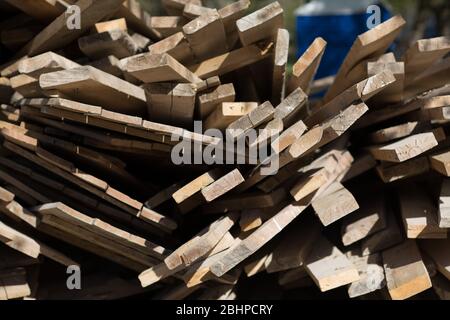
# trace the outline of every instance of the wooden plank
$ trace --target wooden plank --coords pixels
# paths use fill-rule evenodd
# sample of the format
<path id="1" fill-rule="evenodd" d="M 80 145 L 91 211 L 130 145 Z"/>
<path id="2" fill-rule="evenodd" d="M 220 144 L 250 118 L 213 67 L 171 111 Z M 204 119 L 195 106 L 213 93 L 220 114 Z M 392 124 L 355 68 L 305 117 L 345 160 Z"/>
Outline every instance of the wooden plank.
<path id="1" fill-rule="evenodd" d="M 305 268 L 308 273 L 322 292 L 328 291 L 338 287 L 360 280 L 359 272 L 349 259 L 336 247 L 330 242 L 326 238 L 322 237 L 316 243 L 311 253 L 305 262 Z"/>
<path id="2" fill-rule="evenodd" d="M 327 103 L 358 81 L 362 80 L 362 78 L 351 83 L 348 82 L 347 75 L 362 61 L 372 58 L 376 58 L 384 53 L 399 34 L 406 22 L 399 14 L 366 32 L 358 36 L 347 55 L 339 70 L 334 83 L 327 92 L 324 98 L 324 102 Z"/>
<path id="3" fill-rule="evenodd" d="M 155 30 L 162 35 L 163 39 L 181 31 L 183 26 L 187 21 L 184 17 L 176 16 L 164 16 L 158 17 L 153 15 L 150 19 L 150 24 L 151 28 Z"/>
<path id="4" fill-rule="evenodd" d="M 40 245 L 36 241 L 22 233 L 10 227 L 2 222 L 0 222 L 0 241 L 11 248 L 33 258 L 37 258 L 40 253 Z"/>
<path id="5" fill-rule="evenodd" d="M 156 84 L 149 84 L 145 85 L 145 93 L 147 97 L 148 109 L 149 118 L 153 121 L 187 127 L 191 127 L 195 110 L 196 86 L 192 84 L 185 84 L 160 83 Z"/>
<path id="6" fill-rule="evenodd" d="M 228 51 L 225 29 L 219 14 L 216 9 L 214 12 L 211 12 L 206 15 L 202 15 L 183 26 L 183 32 L 187 40 L 197 62 L 200 62 L 205 60 L 222 54 Z"/>
<path id="7" fill-rule="evenodd" d="M 264 43 L 252 45 L 237 49 L 206 60 L 198 64 L 189 67 L 190 70 L 203 80 L 214 76 L 220 76 L 253 64 L 269 57 L 272 55 L 273 47 L 273 42 L 268 43 Z"/>
<path id="8" fill-rule="evenodd" d="M 324 193 L 321 197 L 312 202 L 312 206 L 323 225 L 327 226 L 333 223 L 347 215 L 359 209 L 359 206 L 352 194 L 339 183 L 333 183 Z"/>
<path id="9" fill-rule="evenodd" d="M 250 0 L 240 0 L 227 5 L 219 10 L 218 11 L 223 23 L 228 37 L 233 33 L 237 31 L 236 21 L 243 17 L 250 6 L 251 2 Z"/>
<path id="10" fill-rule="evenodd" d="M 403 93 L 405 80 L 405 76 L 404 63 L 402 62 L 369 62 L 367 65 L 367 76 L 373 76 L 385 70 L 391 71 L 394 76 L 396 80 L 394 84 L 390 85 L 386 90 L 384 90 L 382 95 L 377 95 L 373 100 L 374 105 L 380 105 L 392 103 L 400 103 L 403 99 Z"/>
<path id="11" fill-rule="evenodd" d="M 114 242 L 119 243 L 129 248 L 129 250 L 136 250 L 144 254 L 152 256 L 159 259 L 163 259 L 169 252 L 168 250 L 145 239 L 129 233 L 104 222 L 99 219 L 92 218 L 67 206 L 62 203 L 49 203 L 35 208 L 32 210 L 43 215 L 51 215 L 59 218 L 63 220 L 83 227 L 97 234 L 107 238 Z"/>
<path id="12" fill-rule="evenodd" d="M 365 102 L 385 89 L 386 87 L 395 82 L 395 76 L 388 70 L 361 81 L 344 91 L 321 107 L 315 109 L 309 117 L 305 121 L 306 126 L 312 126 L 323 122 L 338 114 L 343 110 L 356 101 L 360 101 Z"/>
<path id="13" fill-rule="evenodd" d="M 442 228 L 450 228 L 450 183 L 448 179 L 444 179 L 442 183 L 442 184 L 439 197 L 439 204 L 438 217 L 439 227 Z"/>
<path id="14" fill-rule="evenodd" d="M 81 51 L 92 60 L 103 58 L 107 56 L 112 55 L 120 59 L 136 54 L 138 51 L 138 47 L 131 36 L 126 31 L 114 29 L 116 30 L 106 31 L 85 36 L 78 39 L 78 44 Z"/>
<path id="15" fill-rule="evenodd" d="M 254 102 L 224 102 L 219 105 L 216 108 L 206 119 L 204 123 L 204 130 L 213 129 L 224 130 L 235 121 L 248 114 L 254 110 L 258 107 L 258 103 Z"/>
<path id="16" fill-rule="evenodd" d="M 438 208 L 422 189 L 420 189 L 412 185 L 406 190 L 399 190 L 399 196 L 400 206 L 402 218 L 407 238 L 438 239 L 447 238 L 447 229 L 439 228 L 438 217 Z"/>
<path id="17" fill-rule="evenodd" d="M 383 163 L 376 167 L 377 173 L 383 181 L 383 182 L 388 183 L 418 175 L 428 172 L 430 168 L 428 159 L 425 157 L 419 157 L 402 163 L 396 164 L 391 164 Z"/>
<path id="18" fill-rule="evenodd" d="M 99 22 L 95 24 L 95 30 L 97 33 L 101 33 L 109 31 L 118 30 L 125 31 L 129 30 L 125 19 L 123 18 L 119 18 L 121 19 L 117 19 L 101 22 Z"/>
<path id="19" fill-rule="evenodd" d="M 303 115 L 304 110 L 308 101 L 308 96 L 304 93 L 302 89 L 297 88 L 288 95 L 275 109 L 274 119 L 275 118 L 283 120 L 284 127 L 288 127 L 292 125 L 298 121 Z"/>
<path id="20" fill-rule="evenodd" d="M 232 83 L 228 84 L 220 85 L 212 91 L 202 94 L 198 98 L 197 112 L 200 118 L 204 120 L 221 104 L 225 102 L 235 102 L 236 93 L 234 87 Z"/>
<path id="21" fill-rule="evenodd" d="M 0 271 L 0 300 L 10 300 L 14 299 L 23 298 L 30 295 L 31 293 L 30 285 L 28 284 L 26 270 L 23 268 L 16 268 L 14 269 L 4 270 Z"/>
<path id="22" fill-rule="evenodd" d="M 432 155 L 429 156 L 430 164 L 433 169 L 438 172 L 445 176 L 449 176 L 450 174 L 450 151 L 443 151 L 445 152 L 440 152 L 436 154 Z"/>
<path id="23" fill-rule="evenodd" d="M 309 94 L 311 90 L 311 86 L 319 66 L 327 44 L 325 40 L 318 36 L 312 43 L 301 57 L 297 61 L 294 65 L 292 75 L 289 81 L 288 87 L 288 91 L 291 92 L 300 87 L 306 94 Z"/>
<path id="24" fill-rule="evenodd" d="M 370 152 L 375 159 L 390 162 L 403 162 L 416 157 L 437 146 L 441 140 L 441 136 L 445 136 L 441 128 L 432 132 L 422 133 L 416 134 L 402 139 L 396 142 L 383 146 L 370 148 Z"/>
<path id="25" fill-rule="evenodd" d="M 342 223 L 341 232 L 342 241 L 345 246 L 350 245 L 386 228 L 387 224 L 386 220 L 385 201 L 383 196 L 379 196 L 377 195 L 369 197 L 363 197 L 364 201 L 360 201 L 360 209 L 350 216 L 344 218 Z"/>
<path id="26" fill-rule="evenodd" d="M 72 61 L 62 56 L 50 51 L 33 57 L 24 59 L 19 62 L 18 67 L 18 71 L 22 74 L 26 74 L 32 76 L 38 76 L 45 73 L 62 70 L 67 70 L 79 67 L 81 66 L 77 63 Z"/>
<path id="27" fill-rule="evenodd" d="M 255 43 L 261 40 L 275 37 L 278 29 L 283 27 L 284 21 L 283 14 L 283 10 L 280 4 L 276 1 L 271 4 L 244 17 L 236 21 L 240 40 L 243 46 L 247 46 Z"/>
<path id="28" fill-rule="evenodd" d="M 46 90 L 56 90 L 78 101 L 94 105 L 99 105 L 107 109 L 132 115 L 141 115 L 145 114 L 145 106 L 146 100 L 144 90 L 125 81 L 90 66 L 86 66 L 78 68 L 43 74 L 39 80 L 40 87 Z"/>
<path id="29" fill-rule="evenodd" d="M 277 34 L 275 47 L 274 60 L 273 74 L 272 79 L 272 104 L 278 104 L 284 100 L 285 96 L 286 88 L 286 69 L 288 61 L 289 49 L 289 31 L 285 29 L 279 29 Z"/>
<path id="30" fill-rule="evenodd" d="M 182 270 L 204 257 L 212 250 L 235 223 L 237 216 L 234 214 L 230 214 L 216 221 L 195 237 L 180 247 L 167 257 L 164 262 L 152 268 L 146 270 L 139 275 L 139 279 L 143 287 L 146 287 L 150 285 Z"/>
<path id="31" fill-rule="evenodd" d="M 172 194 L 172 198 L 174 199 L 177 204 L 181 203 L 192 196 L 196 193 L 201 191 L 201 190 L 214 182 L 219 178 L 221 174 L 221 170 L 215 169 L 204 174 L 193 180 Z"/>
<path id="32" fill-rule="evenodd" d="M 432 64 L 445 56 L 450 50 L 450 42 L 448 37 L 439 37 L 435 38 L 417 40 L 407 51 L 404 55 L 403 59 L 405 62 L 405 69 L 407 78 L 407 82 L 411 82 L 417 76 L 432 65 Z"/>
<path id="33" fill-rule="evenodd" d="M 134 77 L 145 83 L 166 82 L 184 82 L 196 84 L 201 82 L 202 80 L 169 55 L 165 53 L 163 54 L 145 54 L 139 55 L 121 60 L 122 69 Z"/>
<path id="34" fill-rule="evenodd" d="M 279 153 L 283 151 L 289 147 L 303 135 L 307 129 L 303 121 L 299 120 L 299 121 L 281 133 L 279 137 L 274 140 L 271 144 L 272 149 L 275 153 Z"/>
<path id="35" fill-rule="evenodd" d="M 187 18 L 192 20 L 197 18 L 203 15 L 213 14 L 216 12 L 215 9 L 210 8 L 190 2 L 185 5 L 183 11 L 183 16 Z"/>
<path id="36" fill-rule="evenodd" d="M 79 29 L 71 30 L 67 28 L 67 20 L 65 12 L 60 15 L 42 31 L 29 43 L 21 50 L 19 55 L 26 55 L 32 56 L 49 51 L 59 49 L 72 42 L 102 19 L 118 10 L 123 1 L 121 0 L 103 0 L 99 1 L 87 0 L 81 0 L 76 3 L 80 9 L 80 14 L 81 28 Z"/>
<path id="37" fill-rule="evenodd" d="M 202 195 L 207 202 L 211 202 L 216 199 L 235 188 L 244 181 L 244 179 L 238 169 L 236 169 L 223 176 L 219 179 L 205 187 L 201 191 Z"/>
<path id="38" fill-rule="evenodd" d="M 0 188 L 0 201 L 8 203 L 14 200 L 15 195 L 7 190 L 1 187 Z"/>
<path id="39" fill-rule="evenodd" d="M 173 35 L 152 44 L 148 47 L 148 51 L 152 54 L 161 54 L 166 53 L 168 54 L 181 63 L 185 64 L 188 63 L 193 63 L 194 59 L 193 53 L 185 36 L 182 32 L 178 32 Z"/>
<path id="40" fill-rule="evenodd" d="M 407 299 L 431 287 L 431 281 L 416 243 L 412 240 L 408 240 L 401 244 L 385 251 L 382 253 L 388 291 L 393 300 L 402 300 Z"/>
<path id="41" fill-rule="evenodd" d="M 250 130 L 256 128 L 261 125 L 273 119 L 274 114 L 275 110 L 271 104 L 271 103 L 267 101 L 248 113 L 237 120 L 231 123 L 227 128 L 227 134 L 235 140 L 238 140 L 244 136 Z"/>
<path id="42" fill-rule="evenodd" d="M 381 129 L 374 132 L 370 134 L 370 138 L 372 142 L 379 144 L 385 143 L 412 135 L 418 133 L 425 131 L 423 130 L 431 129 L 427 123 L 415 121 L 413 122 L 408 122 L 390 127 Z"/>

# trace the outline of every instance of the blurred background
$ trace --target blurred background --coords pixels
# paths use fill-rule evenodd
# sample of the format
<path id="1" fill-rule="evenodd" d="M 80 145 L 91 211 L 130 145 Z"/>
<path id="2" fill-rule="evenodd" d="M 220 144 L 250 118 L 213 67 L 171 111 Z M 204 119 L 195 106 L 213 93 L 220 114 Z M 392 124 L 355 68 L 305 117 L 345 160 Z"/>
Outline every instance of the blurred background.
<path id="1" fill-rule="evenodd" d="M 285 10 L 285 18 L 286 28 L 290 31 L 291 47 L 289 69 L 319 33 L 329 44 L 325 55 L 332 55 L 336 57 L 323 57 L 332 64 L 321 65 L 322 70 L 319 69 L 317 77 L 325 77 L 335 73 L 344 57 L 339 56 L 347 52 L 357 35 L 367 30 L 362 19 L 368 20 L 365 10 L 368 4 L 380 4 L 383 9 L 382 22 L 394 14 L 401 14 L 407 22 L 407 26 L 395 45 L 392 50 L 399 58 L 413 41 L 423 38 L 428 38 L 445 35 L 450 36 L 450 0 L 389 0 L 385 1 L 355 0 L 339 0 L 348 6 L 354 7 L 352 21 L 343 23 L 338 27 L 332 28 L 330 21 L 327 0 L 316 0 L 312 1 L 302 0 L 278 0 Z M 319 2 L 325 3 L 325 13 L 313 13 L 312 15 L 322 15 L 323 23 L 312 23 L 305 20 L 305 9 L 309 9 Z M 153 16 L 166 15 L 161 5 L 161 1 L 151 0 L 140 0 L 146 9 Z M 205 7 L 221 8 L 237 0 L 202 0 Z M 252 0 L 252 5 L 249 12 L 265 6 L 275 0 Z M 331 46 L 342 47 L 341 50 L 330 50 Z M 355 16 L 360 14 L 359 23 L 355 21 Z"/>

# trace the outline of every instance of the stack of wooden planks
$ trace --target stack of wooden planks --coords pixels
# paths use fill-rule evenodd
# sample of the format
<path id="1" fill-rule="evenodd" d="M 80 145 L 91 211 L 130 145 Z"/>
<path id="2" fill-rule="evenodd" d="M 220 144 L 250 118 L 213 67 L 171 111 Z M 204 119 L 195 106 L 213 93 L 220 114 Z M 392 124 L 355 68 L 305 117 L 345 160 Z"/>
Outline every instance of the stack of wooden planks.
<path id="1" fill-rule="evenodd" d="M 250 13 L 250 0 L 238 0 L 220 9 L 206 7 L 201 0 L 162 0 L 167 16 L 151 16 L 134 0 L 32 0 L 7 0 L 1 3 L 0 27 L 1 59 L 0 76 L 0 299 L 116 299 L 140 296 L 156 299 L 184 299 L 229 300 L 252 297 L 312 297 L 332 289 L 339 298 L 377 299 L 450 298 L 450 80 L 450 38 L 419 39 L 400 57 L 388 51 L 406 24 L 401 16 L 395 16 L 356 38 L 335 79 L 314 79 L 327 45 L 325 39 L 317 38 L 295 64 L 291 73 L 288 69 L 290 34 L 285 28 L 283 7 L 277 2 Z M 71 5 L 79 9 L 80 28 L 68 28 Z M 80 276 L 83 290 L 70 290 L 68 276 Z M 323 98 L 316 98 L 317 91 L 324 91 Z M 258 156 L 249 153 L 258 148 Z"/>

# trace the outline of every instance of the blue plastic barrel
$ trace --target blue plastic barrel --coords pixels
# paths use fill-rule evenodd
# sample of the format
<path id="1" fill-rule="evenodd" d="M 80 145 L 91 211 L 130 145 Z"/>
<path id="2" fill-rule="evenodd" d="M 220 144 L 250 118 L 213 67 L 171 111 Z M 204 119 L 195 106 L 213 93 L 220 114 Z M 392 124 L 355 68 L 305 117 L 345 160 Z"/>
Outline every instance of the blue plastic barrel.
<path id="1" fill-rule="evenodd" d="M 328 43 L 320 66 L 317 73 L 316 78 L 317 79 L 336 74 L 340 66 L 356 38 L 360 34 L 368 31 L 367 22 L 370 15 L 366 12 L 368 7 L 375 4 L 380 6 L 381 12 L 381 23 L 392 16 L 389 10 L 378 1 L 370 0 L 314 0 L 297 9 L 296 13 L 298 57 L 302 55 L 316 37 L 323 37 Z"/>

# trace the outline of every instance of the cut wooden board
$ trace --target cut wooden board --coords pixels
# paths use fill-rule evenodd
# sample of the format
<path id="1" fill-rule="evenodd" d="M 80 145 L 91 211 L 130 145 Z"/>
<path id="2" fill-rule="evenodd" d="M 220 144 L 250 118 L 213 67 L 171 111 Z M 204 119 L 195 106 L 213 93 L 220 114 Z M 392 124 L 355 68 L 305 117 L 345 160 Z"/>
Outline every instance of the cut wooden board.
<path id="1" fill-rule="evenodd" d="M 240 19 L 236 23 L 238 30 L 240 40 L 243 46 L 247 46 L 255 43 L 261 40 L 275 37 L 279 28 L 282 28 L 284 23 L 283 10 L 280 4 L 276 1 L 271 4 Z"/>
<path id="2" fill-rule="evenodd" d="M 93 232 L 98 235 L 106 238 L 114 243 L 118 243 L 129 248 L 128 250 L 133 251 L 135 250 L 139 252 L 162 260 L 170 252 L 161 246 L 155 244 L 150 241 L 115 227 L 99 219 L 93 218 L 71 208 L 62 203 L 49 203 L 32 209 L 34 212 L 38 212 L 43 216 L 48 215 L 57 217 L 69 223 L 80 226 Z"/>
<path id="3" fill-rule="evenodd" d="M 288 83 L 289 92 L 293 91 L 297 88 L 301 88 L 306 94 L 310 93 L 312 83 L 318 69 L 327 44 L 325 40 L 320 37 L 315 39 L 302 56 L 298 60 L 294 65 L 292 75 Z"/>
<path id="4" fill-rule="evenodd" d="M 36 241 L 22 233 L 10 227 L 2 222 L 0 222 L 0 241 L 11 248 L 33 258 L 37 258 L 40 254 L 40 245 Z"/>
<path id="5" fill-rule="evenodd" d="M 196 236 L 186 243 L 181 246 L 163 260 L 164 262 L 139 274 L 139 279 L 143 287 L 148 286 L 180 271 L 191 265 L 197 261 L 208 256 L 214 248 L 235 223 L 237 216 L 236 214 L 230 214 L 216 221 Z"/>
<path id="6" fill-rule="evenodd" d="M 47 90 L 55 90 L 72 98 L 78 101 L 94 105 L 99 105 L 109 110 L 136 115 L 141 115 L 145 114 L 146 99 L 144 90 L 123 80 L 101 71 L 90 66 L 86 66 L 78 68 L 42 74 L 38 82 L 42 89 Z"/>
<path id="7" fill-rule="evenodd" d="M 339 183 L 334 183 L 327 189 L 321 197 L 312 202 L 312 206 L 323 225 L 327 226 L 333 223 L 347 215 L 359 209 L 359 206 L 352 194 Z"/>
<path id="8" fill-rule="evenodd" d="M 226 84 L 220 85 L 212 91 L 199 95 L 197 105 L 197 112 L 200 118 L 204 120 L 213 112 L 215 111 L 218 106 L 222 103 L 227 102 L 234 102 L 236 94 L 235 90 L 234 85 L 230 83 L 231 84 Z"/>
<path id="9" fill-rule="evenodd" d="M 15 195 L 7 190 L 1 187 L 0 188 L 0 201 L 8 203 L 14 200 Z"/>
<path id="10" fill-rule="evenodd" d="M 193 53 L 185 36 L 182 32 L 178 32 L 173 35 L 152 44 L 148 47 L 148 51 L 152 54 L 161 54 L 166 53 L 170 55 L 175 59 L 180 62 L 185 64 L 188 63 L 193 63 L 194 59 Z"/>
<path id="11" fill-rule="evenodd" d="M 352 263 L 341 251 L 325 238 L 321 237 L 316 243 L 316 244 L 305 262 L 305 268 L 308 273 L 322 292 L 328 291 L 338 287 L 346 285 L 359 280 L 360 278 L 358 271 Z"/>
<path id="12" fill-rule="evenodd" d="M 195 59 L 200 62 L 224 53 L 228 51 L 225 29 L 219 14 L 216 9 L 206 15 L 200 16 L 183 26 L 183 32 L 193 53 Z"/>
<path id="13" fill-rule="evenodd" d="M 437 239 L 447 238 L 447 230 L 439 227 L 438 218 L 438 209 L 436 204 L 428 196 L 423 189 L 420 189 L 414 186 L 409 186 L 408 188 L 399 191 L 399 197 L 401 213 L 406 234 L 408 238 Z"/>
<path id="14" fill-rule="evenodd" d="M 211 202 L 216 199 L 235 188 L 245 180 L 237 168 L 229 173 L 210 184 L 202 189 L 201 188 L 201 193 L 207 202 Z"/>
<path id="15" fill-rule="evenodd" d="M 230 37 L 230 34 L 235 33 L 237 30 L 236 21 L 243 17 L 251 4 L 251 0 L 239 0 L 228 5 L 222 8 L 218 11 L 223 23 L 228 37 Z"/>
<path id="16" fill-rule="evenodd" d="M 231 123 L 227 128 L 227 135 L 234 140 L 238 140 L 245 136 L 250 130 L 256 128 L 265 123 L 273 119 L 275 110 L 271 104 L 271 103 L 267 101 L 245 115 L 241 117 L 237 120 Z"/>
<path id="17" fill-rule="evenodd" d="M 177 125 L 191 128 L 195 110 L 196 88 L 195 84 L 186 84 L 182 83 L 178 84 L 168 83 L 145 84 L 145 93 L 147 97 L 148 110 L 149 120 L 167 124 Z"/>
<path id="18" fill-rule="evenodd" d="M 202 82 L 202 80 L 169 55 L 168 53 L 158 54 L 151 54 L 146 53 L 121 60 L 122 69 L 134 77 L 145 83 L 166 82 L 187 82 L 196 84 Z"/>
<path id="19" fill-rule="evenodd" d="M 438 38 L 425 39 L 417 40 L 408 50 L 405 54 L 403 58 L 405 62 L 406 73 L 407 77 L 407 81 L 410 82 L 417 76 L 432 65 L 435 62 L 439 60 L 445 56 L 450 50 L 450 40 L 446 37 L 436 37 Z"/>
<path id="20" fill-rule="evenodd" d="M 27 279 L 26 269 L 22 268 L 16 268 L 14 269 L 4 270 L 0 271 L 0 300 L 9 300 L 27 297 L 31 294 L 31 289 Z"/>
<path id="21" fill-rule="evenodd" d="M 450 176 L 450 151 L 443 151 L 445 152 L 440 152 L 436 154 L 432 155 L 429 156 L 430 164 L 433 169 L 438 172 L 445 176 Z"/>
<path id="22" fill-rule="evenodd" d="M 369 62 L 367 65 L 367 75 L 370 76 L 376 75 L 384 70 L 388 70 L 392 72 L 396 80 L 394 84 L 390 85 L 387 89 L 383 91 L 383 94 L 375 97 L 372 101 L 375 105 L 392 104 L 401 102 L 403 99 L 403 94 L 405 78 L 404 62 Z"/>
<path id="23" fill-rule="evenodd" d="M 18 71 L 22 74 L 26 74 L 32 76 L 38 76 L 45 73 L 62 70 L 67 70 L 79 67 L 82 67 L 77 63 L 72 61 L 62 56 L 50 51 L 33 57 L 21 60 L 18 66 Z"/>
<path id="24" fill-rule="evenodd" d="M 285 96 L 286 88 L 286 69 L 288 61 L 289 49 L 289 31 L 285 29 L 279 29 L 277 34 L 275 47 L 274 51 L 274 63 L 272 81 L 272 104 L 278 104 L 284 100 Z"/>
<path id="25" fill-rule="evenodd" d="M 390 142 L 394 140 L 400 139 L 418 133 L 422 132 L 425 130 L 431 129 L 427 123 L 423 122 L 413 121 L 415 122 L 409 122 L 378 130 L 370 134 L 370 138 L 372 142 L 379 144 Z"/>
<path id="26" fill-rule="evenodd" d="M 431 287 L 431 281 L 416 243 L 412 240 L 408 240 L 403 243 L 390 249 L 383 251 L 383 261 L 386 278 L 387 286 L 390 295 L 393 300 L 402 300 L 407 299 L 417 294 L 426 290 Z"/>
<path id="27" fill-rule="evenodd" d="M 174 34 L 181 31 L 183 26 L 187 22 L 184 17 L 176 16 L 164 16 L 158 17 L 153 15 L 150 19 L 150 24 L 151 28 L 155 30 L 159 33 L 165 38 Z"/>
<path id="28" fill-rule="evenodd" d="M 343 219 L 341 230 L 342 241 L 345 246 L 350 245 L 367 237 L 372 234 L 382 230 L 387 226 L 386 218 L 385 201 L 383 196 L 374 195 L 376 196 L 364 197 L 362 202 L 360 200 L 360 209 L 350 216 Z"/>
<path id="29" fill-rule="evenodd" d="M 112 55 L 120 59 L 136 54 L 138 50 L 138 46 L 130 35 L 124 30 L 114 30 L 106 31 L 82 37 L 78 39 L 78 44 L 81 51 L 92 60 L 103 58 L 107 56 Z"/>
<path id="30" fill-rule="evenodd" d="M 427 157 L 419 157 L 402 163 L 396 164 L 387 163 L 383 163 L 376 167 L 376 170 L 381 179 L 386 183 L 392 182 L 403 179 L 422 174 L 428 172 L 430 169 L 429 162 Z"/>
<path id="31" fill-rule="evenodd" d="M 172 194 L 172 198 L 174 199 L 177 204 L 181 203 L 192 196 L 196 193 L 201 191 L 204 188 L 211 184 L 219 178 L 221 171 L 216 169 L 217 170 L 212 170 L 200 176 L 187 184 Z"/>
<path id="32" fill-rule="evenodd" d="M 300 120 L 304 113 L 305 108 L 308 101 L 308 97 L 302 89 L 297 88 L 288 95 L 275 109 L 274 118 L 282 120 L 285 128 L 289 127 Z"/>
<path id="33" fill-rule="evenodd" d="M 190 70 L 203 80 L 214 76 L 220 76 L 253 64 L 264 59 L 268 58 L 272 55 L 273 47 L 273 42 L 265 43 L 252 45 L 237 49 L 206 60 L 198 64 L 189 67 Z"/>
<path id="34" fill-rule="evenodd" d="M 127 27 L 126 19 L 122 18 L 119 19 L 117 19 L 96 23 L 95 26 L 95 30 L 98 34 L 99 33 L 116 30 L 127 31 L 128 31 L 128 25 Z"/>
<path id="35" fill-rule="evenodd" d="M 439 197 L 439 206 L 438 217 L 439 227 L 442 228 L 450 228 L 450 182 L 448 179 L 444 179 L 442 183 L 442 184 Z"/>
<path id="36" fill-rule="evenodd" d="M 440 127 L 439 129 L 432 132 L 421 133 L 410 136 L 391 144 L 379 147 L 374 147 L 369 150 L 375 159 L 390 162 L 403 162 L 412 159 L 437 146 L 445 135 Z"/>
<path id="37" fill-rule="evenodd" d="M 301 120 L 296 123 L 281 133 L 279 137 L 274 140 L 271 144 L 272 149 L 275 153 L 279 153 L 283 151 L 289 147 L 303 135 L 307 129 L 304 123 Z"/>
<path id="38" fill-rule="evenodd" d="M 306 126 L 312 126 L 323 122 L 335 116 L 352 104 L 356 104 L 360 101 L 364 102 L 375 96 L 396 81 L 394 75 L 388 70 L 387 70 L 359 82 L 355 84 L 319 108 L 316 108 L 309 117 L 305 121 Z"/>
<path id="39" fill-rule="evenodd" d="M 187 3 L 184 7 L 183 12 L 183 16 L 189 19 L 195 19 L 203 15 L 214 14 L 216 13 L 216 10 L 211 8 L 206 7 L 193 3 Z"/>
<path id="40" fill-rule="evenodd" d="M 235 121 L 248 114 L 254 110 L 258 107 L 258 103 L 254 102 L 224 102 L 219 105 L 216 108 L 206 119 L 204 123 L 204 130 L 213 129 L 224 130 L 231 124 Z"/>
<path id="41" fill-rule="evenodd" d="M 381 56 L 388 48 L 401 31 L 406 22 L 399 14 L 366 32 L 357 37 L 339 70 L 334 83 L 327 92 L 324 98 L 324 102 L 328 102 L 358 81 L 351 83 L 347 82 L 347 76 L 361 61 Z M 362 80 L 364 75 L 360 75 L 363 77 L 359 79 L 359 81 Z"/>
<path id="42" fill-rule="evenodd" d="M 288 205 L 272 218 L 267 221 L 260 227 L 242 241 L 231 248 L 229 250 L 221 259 L 211 266 L 211 272 L 219 277 L 225 274 L 241 262 L 260 249 L 266 243 L 280 232 L 300 214 L 306 209 L 307 205 L 298 204 L 294 205 Z"/>
<path id="43" fill-rule="evenodd" d="M 80 16 L 81 28 L 72 30 L 67 28 L 67 18 L 65 12 L 61 14 L 20 51 L 20 56 L 28 54 L 30 56 L 34 56 L 41 53 L 61 48 L 70 43 L 84 33 L 102 19 L 118 10 L 123 2 L 122 0 L 103 0 L 99 1 L 89 0 L 79 0 L 76 5 L 80 8 Z"/>

